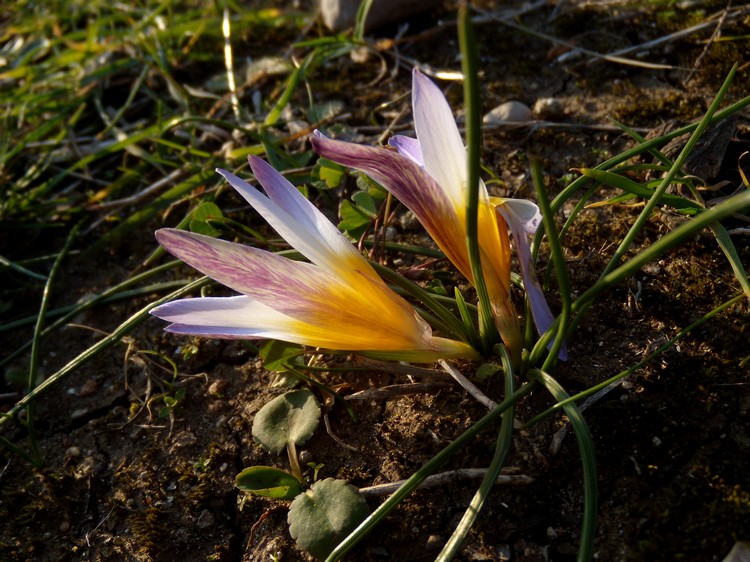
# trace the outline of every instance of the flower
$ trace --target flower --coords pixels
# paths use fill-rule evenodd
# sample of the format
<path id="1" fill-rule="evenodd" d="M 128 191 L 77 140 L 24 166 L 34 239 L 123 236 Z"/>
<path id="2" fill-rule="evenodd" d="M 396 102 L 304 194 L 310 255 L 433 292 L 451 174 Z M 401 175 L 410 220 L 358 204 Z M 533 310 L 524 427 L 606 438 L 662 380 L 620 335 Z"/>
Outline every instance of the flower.
<path id="1" fill-rule="evenodd" d="M 241 179 L 224 170 L 217 170 L 268 222 L 288 242 L 312 263 L 299 262 L 259 249 L 181 230 L 163 229 L 155 233 L 160 244 L 172 254 L 215 280 L 238 292 L 241 296 L 183 299 L 156 307 L 150 313 L 171 323 L 167 328 L 168 332 L 234 339 L 269 338 L 332 350 L 351 351 L 378 358 L 430 362 L 440 358 L 478 358 L 477 352 L 466 343 L 434 336 L 431 328 L 406 301 L 388 287 L 368 262 L 325 216 L 290 183 L 260 158 L 250 156 L 249 161 L 256 178 L 266 190 L 267 197 Z"/>
<path id="2" fill-rule="evenodd" d="M 417 139 L 396 135 L 388 142 L 396 151 L 333 140 L 317 132 L 311 139 L 314 149 L 323 157 L 366 173 L 382 185 L 411 210 L 446 256 L 469 281 L 473 283 L 466 239 L 466 208 L 468 196 L 467 153 L 447 100 L 435 84 L 416 69 L 413 73 L 412 102 Z M 528 235 L 535 232 L 541 218 L 537 206 L 530 201 L 490 197 L 484 184 L 480 182 L 479 203 L 477 220 L 482 270 L 498 332 L 513 356 L 519 357 L 521 349 L 521 337 L 517 315 L 510 298 L 510 278 L 511 262 L 509 229 L 518 252 L 522 275 L 536 326 L 540 333 L 548 330 L 553 318 L 534 273 Z"/>

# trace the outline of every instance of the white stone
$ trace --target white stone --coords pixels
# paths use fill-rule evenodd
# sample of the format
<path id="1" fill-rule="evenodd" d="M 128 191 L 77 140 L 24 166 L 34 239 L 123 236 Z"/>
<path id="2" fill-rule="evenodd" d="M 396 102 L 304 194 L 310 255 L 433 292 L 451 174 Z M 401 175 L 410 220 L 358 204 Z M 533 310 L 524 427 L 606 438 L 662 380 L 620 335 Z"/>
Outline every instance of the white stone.
<path id="1" fill-rule="evenodd" d="M 533 116 L 530 108 L 521 102 L 513 100 L 504 103 L 498 106 L 493 109 L 482 118 L 485 125 L 498 125 L 506 123 L 512 123 L 527 122 L 533 120 Z"/>

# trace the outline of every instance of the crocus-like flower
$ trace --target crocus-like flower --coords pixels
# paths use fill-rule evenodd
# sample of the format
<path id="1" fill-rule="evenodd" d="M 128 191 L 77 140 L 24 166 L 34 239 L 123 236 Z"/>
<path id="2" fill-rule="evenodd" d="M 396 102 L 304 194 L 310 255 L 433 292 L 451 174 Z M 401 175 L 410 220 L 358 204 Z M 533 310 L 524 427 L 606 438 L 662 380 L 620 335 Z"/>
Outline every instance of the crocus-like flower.
<path id="1" fill-rule="evenodd" d="M 311 139 L 314 148 L 323 157 L 366 173 L 382 185 L 411 210 L 440 248 L 463 275 L 473 283 L 466 239 L 466 208 L 468 197 L 467 152 L 447 101 L 435 84 L 415 69 L 413 75 L 412 98 L 416 139 L 397 135 L 389 141 L 396 151 L 333 140 L 318 133 Z M 518 357 L 521 350 L 521 338 L 517 315 L 510 299 L 510 278 L 511 262 L 509 229 L 518 250 L 521 270 L 537 329 L 543 333 L 552 322 L 552 316 L 535 276 L 527 234 L 535 232 L 541 218 L 537 206 L 529 201 L 490 197 L 483 182 L 480 186 L 478 216 L 478 235 L 483 273 L 497 327 L 504 342 L 514 356 Z"/>
<path id="2" fill-rule="evenodd" d="M 217 170 L 269 223 L 284 238 L 312 263 L 298 262 L 263 250 L 180 230 L 164 229 L 157 231 L 156 236 L 161 245 L 178 258 L 217 281 L 238 292 L 241 296 L 185 299 L 158 306 L 151 313 L 172 323 L 166 329 L 174 333 L 236 339 L 269 338 L 333 350 L 352 351 L 378 358 L 430 362 L 440 358 L 478 358 L 477 352 L 466 343 L 434 336 L 431 328 L 408 303 L 387 286 L 367 261 L 324 215 L 291 184 L 263 160 L 250 156 L 250 165 L 257 179 L 264 187 L 268 197 L 234 175 L 223 170 Z"/>

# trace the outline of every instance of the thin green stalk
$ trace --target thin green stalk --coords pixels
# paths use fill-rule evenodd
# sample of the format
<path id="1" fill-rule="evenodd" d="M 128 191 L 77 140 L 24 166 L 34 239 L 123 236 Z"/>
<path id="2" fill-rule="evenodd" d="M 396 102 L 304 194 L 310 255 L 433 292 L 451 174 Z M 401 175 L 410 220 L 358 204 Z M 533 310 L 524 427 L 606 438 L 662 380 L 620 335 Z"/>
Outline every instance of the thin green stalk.
<path id="1" fill-rule="evenodd" d="M 439 259 L 446 259 L 445 255 L 441 250 L 437 249 L 411 245 L 392 242 L 385 242 L 383 246 L 387 250 L 409 253 L 409 254 L 418 255 Z M 374 246 L 376 242 L 370 239 L 362 241 L 363 247 L 370 248 Z"/>
<path id="2" fill-rule="evenodd" d="M 470 440 L 486 427 L 494 422 L 524 396 L 536 388 L 537 384 L 532 382 L 525 384 L 473 425 L 460 436 L 424 465 L 421 469 L 416 472 L 347 537 L 337 546 L 327 558 L 325 562 L 334 562 L 339 560 L 346 554 L 388 514 L 428 476 L 434 472 Z"/>
<path id="3" fill-rule="evenodd" d="M 503 415 L 500 429 L 493 458 L 480 486 L 452 535 L 437 557 L 435 562 L 446 562 L 453 559 L 459 552 L 463 542 L 468 535 L 481 510 L 486 502 L 500 472 L 512 444 L 513 426 L 515 415 L 515 404 L 513 404 Z M 511 359 L 507 349 L 503 345 L 498 345 L 502 361 L 505 380 L 505 396 L 510 396 L 515 392 L 514 377 Z"/>
<path id="4" fill-rule="evenodd" d="M 363 0 L 360 5 L 356 15 L 353 37 L 354 41 L 359 42 L 363 41 L 366 25 L 366 21 L 374 0 Z"/>
<path id="5" fill-rule="evenodd" d="M 587 562 L 593 559 L 593 549 L 597 523 L 598 501 L 597 476 L 597 468 L 592 438 L 587 425 L 575 403 L 567 402 L 563 408 L 575 432 L 582 462 L 584 493 L 584 508 L 580 544 L 577 558 L 578 562 Z M 527 373 L 532 379 L 545 386 L 558 402 L 569 399 L 569 395 L 557 381 L 544 371 L 537 369 L 532 369 Z"/>
<path id="6" fill-rule="evenodd" d="M 472 315 L 466 302 L 461 292 L 458 287 L 454 287 L 454 293 L 455 303 L 462 321 L 468 334 L 474 338 L 469 343 L 478 348 L 480 344 L 479 339 L 478 341 L 474 322 L 475 316 Z"/>
<path id="7" fill-rule="evenodd" d="M 696 126 L 689 140 L 659 185 L 655 190 L 617 249 L 600 276 L 599 280 L 574 303 L 574 310 L 576 317 L 570 324 L 569 330 L 573 332 L 585 315 L 586 311 L 593 301 L 593 297 L 600 293 L 614 282 L 624 279 L 625 271 L 635 272 L 638 268 L 625 270 L 621 267 L 616 270 L 617 265 L 640 233 L 651 216 L 654 209 L 694 148 L 701 135 L 709 125 L 717 112 L 718 107 L 725 96 L 737 69 L 736 63 L 730 71 L 724 83 L 704 116 Z M 669 235 L 677 233 L 683 227 L 705 218 L 706 212 L 700 215 L 659 240 L 658 242 L 636 256 L 629 263 L 636 261 L 642 266 L 656 258 L 654 251 L 656 246 L 668 239 L 672 241 L 672 246 L 682 241 Z M 700 226 L 710 226 L 722 219 L 717 219 Z M 642 148 L 649 143 L 644 143 L 638 148 Z M 620 272 L 616 277 L 612 274 L 616 272 Z"/>
<path id="8" fill-rule="evenodd" d="M 103 292 L 94 298 L 84 303 L 75 306 L 63 316 L 45 328 L 41 333 L 41 337 L 45 337 L 53 331 L 63 325 L 76 316 L 104 302 L 108 302 L 114 300 L 120 295 L 127 295 L 127 288 L 153 276 L 173 268 L 182 262 L 178 260 L 174 260 L 132 277 Z M 13 360 L 21 354 L 32 345 L 32 340 L 21 346 L 8 356 L 4 358 L 0 362 L 1 367 Z M 4 325 L 0 330 L 0 334 L 8 327 Z"/>
<path id="9" fill-rule="evenodd" d="M 608 379 L 558 403 L 527 421 L 523 427 L 531 427 L 546 417 L 557 411 L 565 405 L 582 400 L 591 396 L 642 368 L 659 356 L 665 351 L 673 347 L 675 343 L 709 320 L 713 318 L 723 311 L 743 301 L 745 296 L 741 293 L 712 310 L 682 330 L 641 360 L 627 369 Z"/>
<path id="10" fill-rule="evenodd" d="M 25 268 L 17 263 L 13 262 L 2 256 L 0 256 L 0 267 L 7 268 L 29 277 L 37 280 L 46 281 L 47 277 Z"/>
<path id="11" fill-rule="evenodd" d="M 29 454 L 25 451 L 4 437 L 0 436 L 0 445 L 6 448 L 13 453 L 17 455 L 23 459 L 31 465 L 37 469 L 41 469 L 43 465 L 38 457 Z"/>
<path id="12" fill-rule="evenodd" d="M 733 243 L 726 229 L 720 223 L 711 227 L 718 244 L 730 263 L 734 273 L 746 296 L 750 299 L 750 281 Z M 686 207 L 692 207 L 696 213 L 701 211 L 706 207 L 698 196 L 696 201 L 689 200 L 678 196 L 673 196 L 669 206 L 679 209 Z M 644 138 L 637 132 L 621 123 L 615 122 L 639 143 L 645 142 Z M 673 163 L 659 151 L 655 149 L 648 152 L 664 164 L 671 167 Z M 636 188 L 647 189 L 642 186 L 622 176 L 616 175 L 619 180 L 625 183 L 626 188 L 628 184 Z M 601 174 L 605 172 L 595 171 Z M 621 187 L 619 184 L 614 187 Z M 623 167 L 618 168 L 622 171 Z M 664 198 L 669 197 L 665 194 Z"/>
<path id="13" fill-rule="evenodd" d="M 711 119 L 718 109 L 725 96 L 736 73 L 738 65 L 735 62 L 718 93 L 683 149 L 675 160 L 671 168 L 646 204 L 617 249 L 602 273 L 602 278 L 615 268 L 624 254 L 626 253 L 642 230 L 646 223 L 651 217 L 652 213 L 674 178 L 679 172 L 707 127 Z"/>
<path id="14" fill-rule="evenodd" d="M 446 308 L 435 299 L 430 293 L 386 267 L 371 261 L 371 264 L 383 279 L 401 288 L 408 294 L 421 302 L 430 309 L 449 330 L 455 336 L 470 344 L 476 341 L 476 336 L 469 331 L 467 326 Z"/>
<path id="15" fill-rule="evenodd" d="M 473 279 L 479 302 L 479 330 L 485 354 L 488 354 L 498 339 L 489 296 L 483 275 L 478 235 L 478 216 L 480 185 L 481 117 L 481 106 L 477 73 L 479 66 L 476 46 L 468 8 L 465 1 L 461 1 L 458 12 L 458 32 L 464 79 L 464 92 L 467 152 L 467 184 L 468 196 L 466 212 L 466 226 L 468 251 Z"/>
<path id="16" fill-rule="evenodd" d="M 267 116 L 264 122 L 264 126 L 274 126 L 280 117 L 283 110 L 287 106 L 298 86 L 300 81 L 319 55 L 318 50 L 314 50 L 307 55 L 300 65 L 295 68 L 290 75 L 285 90 L 279 98 L 274 106 Z"/>
<path id="17" fill-rule="evenodd" d="M 47 311 L 46 319 L 59 318 L 54 323 L 47 326 L 42 333 L 42 337 L 46 336 L 53 330 L 59 327 L 70 319 L 95 306 L 132 299 L 136 297 L 151 295 L 184 286 L 187 281 L 185 279 L 151 284 L 136 289 L 126 290 L 103 298 L 99 295 L 93 299 L 77 304 L 60 307 Z M 16 320 L 0 326 L 0 333 L 12 331 L 19 327 L 35 323 L 37 319 L 37 314 Z M 32 344 L 30 340 L 22 346 L 23 350 L 27 349 Z M 8 361 L 4 359 L 0 363 L 0 367 Z M 64 319 L 59 317 L 64 315 Z"/>
<path id="18" fill-rule="evenodd" d="M 719 246 L 729 262 L 734 274 L 747 298 L 750 299 L 750 280 L 738 254 L 735 246 L 731 239 L 729 234 L 725 227 L 718 223 L 710 227 Z"/>
<path id="19" fill-rule="evenodd" d="M 139 75 L 133 83 L 131 87 L 127 98 L 123 104 L 119 108 L 114 116 L 109 121 L 104 129 L 97 136 L 100 138 L 104 138 L 117 124 L 122 117 L 130 107 L 134 101 L 135 97 L 149 73 L 150 69 L 146 66 L 144 66 Z"/>
<path id="20" fill-rule="evenodd" d="M 34 393 L 36 386 L 39 362 L 39 355 L 42 327 L 44 323 L 52 285 L 64 259 L 65 258 L 82 223 L 77 223 L 70 231 L 60 252 L 51 269 L 44 287 L 39 311 L 32 340 L 28 384 L 28 394 Z M 33 457 L 38 461 L 34 464 L 42 465 L 41 453 L 38 448 L 35 431 L 35 404 L 32 400 L 28 405 L 26 424 Z"/>
<path id="21" fill-rule="evenodd" d="M 594 168 L 598 170 L 608 170 L 641 154 L 681 136 L 695 131 L 700 122 L 687 125 L 660 137 L 654 138 L 612 157 Z M 588 182 L 588 178 L 580 177 L 573 181 L 554 198 L 551 204 L 552 211 L 557 213 L 568 200 Z M 750 106 L 750 95 L 722 110 L 717 111 L 709 121 L 709 125 L 720 121 Z M 542 233 L 538 232 L 536 237 L 540 237 Z"/>
<path id="22" fill-rule="evenodd" d="M 557 232 L 553 214 L 542 177 L 539 162 L 535 157 L 531 161 L 532 180 L 540 209 L 558 284 L 562 308 L 556 328 L 556 335 L 542 368 L 544 370 L 549 370 L 556 362 L 563 347 L 571 317 L 571 291 L 569 277 L 562 246 Z M 546 347 L 547 337 L 537 343 L 531 353 L 530 364 L 535 365 Z"/>
<path id="23" fill-rule="evenodd" d="M 739 194 L 708 210 L 697 215 L 692 219 L 683 223 L 613 271 L 602 276 L 599 281 L 582 294 L 572 305 L 572 312 L 579 315 L 599 294 L 637 272 L 640 268 L 657 259 L 668 250 L 691 238 L 703 229 L 707 228 L 750 207 L 750 189 Z"/>
<path id="24" fill-rule="evenodd" d="M 17 402 L 0 420 L 0 428 L 10 419 L 14 418 L 38 397 L 42 395 L 61 380 L 102 352 L 120 342 L 122 338 L 149 318 L 149 311 L 155 307 L 190 293 L 212 282 L 209 278 L 203 277 L 186 285 L 182 288 L 168 295 L 149 304 L 124 322 L 110 334 L 82 352 L 59 370 L 50 376 Z"/>

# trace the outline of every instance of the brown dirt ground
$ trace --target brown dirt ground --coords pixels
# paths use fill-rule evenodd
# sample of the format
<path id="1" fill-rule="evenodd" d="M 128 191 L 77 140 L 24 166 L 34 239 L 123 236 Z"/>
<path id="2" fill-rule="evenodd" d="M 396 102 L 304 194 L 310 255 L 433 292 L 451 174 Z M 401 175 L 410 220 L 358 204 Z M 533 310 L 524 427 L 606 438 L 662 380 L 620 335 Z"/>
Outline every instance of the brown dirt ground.
<path id="1" fill-rule="evenodd" d="M 286 459 L 265 453 L 250 436 L 256 410 L 279 392 L 253 352 L 239 343 L 170 337 L 156 318 L 132 334 L 132 339 L 89 362 L 38 402 L 38 440 L 46 465 L 39 472 L 4 450 L 0 476 L 0 560 L 100 560 L 219 561 L 308 560 L 288 536 L 284 504 L 240 495 L 233 478 L 243 467 L 260 464 L 286 467 Z M 750 381 L 747 370 L 748 310 L 745 304 L 716 318 L 584 412 L 595 441 L 599 474 L 600 516 L 595 550 L 599 560 L 722 560 L 736 540 L 750 540 Z M 531 105 L 542 96 L 560 100 L 563 109 L 549 119 L 570 124 L 601 125 L 611 116 L 648 131 L 673 118 L 699 117 L 735 59 L 748 67 L 747 40 L 714 44 L 700 61 L 707 32 L 649 50 L 644 59 L 679 66 L 680 70 L 652 70 L 602 62 L 555 64 L 546 41 L 497 24 L 479 26 L 486 108 L 514 98 Z M 632 282 L 603 295 L 569 343 L 571 359 L 554 375 L 572 393 L 616 374 L 739 290 L 729 267 L 710 234 L 704 234 L 640 272 Z M 555 415 L 516 437 L 508 466 L 535 479 L 532 485 L 497 487 L 463 549 L 461 560 L 575 560 L 582 510 L 581 464 L 573 435 L 568 435 L 555 455 L 549 447 L 564 420 Z M 453 384 L 435 392 L 355 402 L 356 422 L 336 403 L 328 414 L 333 433 L 357 451 L 343 449 L 321 428 L 304 449 L 323 466 L 321 476 L 343 478 L 360 487 L 406 478 L 482 415 L 485 410 Z M 510 196 L 531 197 L 526 155 L 540 156 L 552 193 L 571 180 L 570 168 L 594 165 L 631 144 L 622 133 L 582 127 L 526 127 L 514 130 L 492 130 L 485 137 L 485 161 L 506 183 L 498 192 Z M 476 487 L 470 481 L 413 493 L 348 560 L 432 560 L 462 515 Z M 699 17 L 694 9 L 675 10 L 674 17 L 618 3 L 601 10 L 566 2 L 558 19 L 548 23 L 549 6 L 526 18 L 525 23 L 595 50 L 606 51 L 652 39 Z M 352 115 L 345 124 L 371 143 L 381 134 L 364 125 L 385 127 L 399 110 L 407 110 L 399 125 L 409 128 L 408 98 L 374 114 L 372 109 L 410 90 L 408 70 L 368 88 L 358 87 L 378 74 L 375 59 L 363 64 L 344 57 L 321 70 L 319 100 L 340 99 Z M 592 283 L 639 209 L 620 207 L 585 211 L 565 241 L 574 290 L 579 293 Z M 67 304 L 125 278 L 154 248 L 152 224 L 140 240 L 124 241 L 98 256 L 90 269 L 65 269 L 55 304 Z M 456 68 L 455 30 L 428 20 L 399 45 L 399 53 L 436 67 Z M 100 335 L 71 326 L 45 342 L 43 371 L 51 373 L 95 341 Z M 158 350 L 176 361 L 187 393 L 170 418 L 159 418 L 165 374 L 136 349 Z M 322 379 L 349 392 L 407 381 L 401 374 L 325 374 Z M 107 332 L 148 300 L 96 309 L 76 322 Z M 490 429 L 449 463 L 448 468 L 487 466 L 495 436 Z M 747 113 L 740 120 L 720 175 L 732 178 L 737 149 L 750 142 Z M 644 247 L 680 220 L 667 211 L 656 212 L 640 244 Z M 517 417 L 527 420 L 552 402 L 539 391 L 521 403 Z M 731 101 L 750 93 L 745 69 L 729 94 Z M 749 17 L 725 24 L 723 34 L 730 37 L 750 24 Z M 2 348 L 12 350 L 30 334 L 8 335 Z M 750 264 L 747 241 L 734 237 L 745 264 Z M 21 428 L 4 431 L 5 438 L 24 444 Z M 483 389 L 497 399 L 501 390 L 494 381 Z M 706 2 L 702 18 L 725 6 Z M 459 108 L 460 89 L 453 85 L 448 95 Z M 685 69 L 698 65 L 694 77 L 684 85 Z M 227 209 L 236 202 L 229 194 L 220 204 Z M 141 406 L 150 396 L 152 412 Z M 38 297 L 28 295 L 32 311 Z M 392 52 L 383 54 L 392 68 Z"/>

